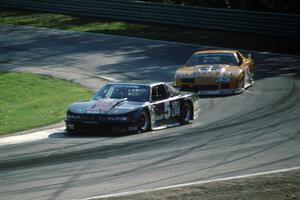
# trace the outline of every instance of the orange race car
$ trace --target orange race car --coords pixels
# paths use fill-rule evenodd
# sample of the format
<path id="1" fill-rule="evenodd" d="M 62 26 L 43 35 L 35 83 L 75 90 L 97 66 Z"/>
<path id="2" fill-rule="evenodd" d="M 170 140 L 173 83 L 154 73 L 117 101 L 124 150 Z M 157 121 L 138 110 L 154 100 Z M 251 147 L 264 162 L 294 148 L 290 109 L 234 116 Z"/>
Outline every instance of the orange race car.
<path id="1" fill-rule="evenodd" d="M 198 94 L 202 95 L 225 94 L 234 94 L 243 92 L 245 89 L 253 84 L 253 73 L 254 63 L 250 55 L 247 57 L 243 56 L 239 51 L 233 50 L 207 50 L 203 51 L 199 51 L 193 54 L 189 60 L 187 61 L 186 65 L 181 67 L 176 70 L 175 77 L 175 86 L 182 90 L 197 91 Z"/>

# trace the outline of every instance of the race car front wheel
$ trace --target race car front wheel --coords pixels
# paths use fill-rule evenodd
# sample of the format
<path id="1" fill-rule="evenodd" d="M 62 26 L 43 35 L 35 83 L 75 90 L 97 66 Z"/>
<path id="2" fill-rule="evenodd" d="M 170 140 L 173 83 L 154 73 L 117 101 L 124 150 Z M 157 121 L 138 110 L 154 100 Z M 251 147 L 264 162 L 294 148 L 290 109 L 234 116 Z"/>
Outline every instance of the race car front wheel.
<path id="1" fill-rule="evenodd" d="M 190 104 L 187 102 L 186 101 L 183 105 L 181 116 L 180 123 L 183 124 L 188 124 L 191 119 L 192 115 L 192 112 Z"/>
<path id="2" fill-rule="evenodd" d="M 145 111 L 143 111 L 140 115 L 138 122 L 138 133 L 142 133 L 148 131 L 150 128 L 150 118 L 149 114 Z"/>

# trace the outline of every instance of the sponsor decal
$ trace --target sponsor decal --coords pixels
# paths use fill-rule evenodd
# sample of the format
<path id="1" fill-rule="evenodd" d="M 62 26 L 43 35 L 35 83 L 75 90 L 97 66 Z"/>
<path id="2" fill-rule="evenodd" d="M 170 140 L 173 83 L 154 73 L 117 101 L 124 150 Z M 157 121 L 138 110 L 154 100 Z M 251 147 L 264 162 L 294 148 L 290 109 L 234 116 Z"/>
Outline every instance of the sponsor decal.
<path id="1" fill-rule="evenodd" d="M 180 116 L 180 102 L 178 101 L 172 101 L 171 103 L 171 107 L 172 111 L 171 114 L 172 112 L 172 117 L 176 116 Z"/>
<path id="2" fill-rule="evenodd" d="M 86 111 L 88 113 L 103 113 L 107 112 L 113 108 L 119 101 L 109 101 L 97 100 L 99 101 L 95 101 Z"/>

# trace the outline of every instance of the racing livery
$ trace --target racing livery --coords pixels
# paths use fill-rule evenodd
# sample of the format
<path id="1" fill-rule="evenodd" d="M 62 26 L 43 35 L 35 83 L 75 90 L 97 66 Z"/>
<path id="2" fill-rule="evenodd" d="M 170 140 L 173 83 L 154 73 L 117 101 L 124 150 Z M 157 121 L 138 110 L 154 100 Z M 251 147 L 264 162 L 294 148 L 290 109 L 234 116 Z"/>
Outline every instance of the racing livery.
<path id="1" fill-rule="evenodd" d="M 79 102 L 71 104 L 68 109 L 65 121 L 66 125 L 66 130 L 70 132 L 75 132 L 88 129 L 107 130 L 133 132 L 140 133 L 150 130 L 154 130 L 189 123 L 189 121 L 198 117 L 200 111 L 199 98 L 197 94 L 189 92 L 181 92 L 164 82 L 130 82 L 126 83 L 109 83 L 103 86 L 94 96 L 89 102 Z"/>
<path id="2" fill-rule="evenodd" d="M 199 51 L 193 54 L 189 60 L 187 61 L 186 65 L 177 69 L 175 75 L 175 87 L 178 87 L 182 90 L 190 90 L 197 91 L 199 95 L 224 94 L 231 94 L 240 93 L 253 84 L 253 73 L 254 63 L 250 56 L 246 57 L 242 55 L 239 51 L 233 50 L 206 50 L 204 51 Z"/>

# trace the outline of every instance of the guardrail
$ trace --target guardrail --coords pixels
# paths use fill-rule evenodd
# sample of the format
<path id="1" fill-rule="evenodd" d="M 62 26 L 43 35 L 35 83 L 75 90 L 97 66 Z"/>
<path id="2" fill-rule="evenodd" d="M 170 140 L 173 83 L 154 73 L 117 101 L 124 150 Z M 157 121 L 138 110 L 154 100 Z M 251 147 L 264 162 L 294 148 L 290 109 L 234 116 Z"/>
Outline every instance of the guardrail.
<path id="1" fill-rule="evenodd" d="M 155 3 L 150 3 L 128 0 L 111 0 L 107 1 L 97 0 L 14 0 L 1 0 L 0 7 L 26 9 L 39 11 L 43 11 L 59 13 L 106 18 L 147 22 L 151 22 L 163 24 L 168 24 L 199 28 L 232 31 L 279 36 L 294 38 L 300 38 L 300 15 L 246 11 L 242 10 L 220 9 L 207 8 L 188 6 L 174 5 Z"/>

